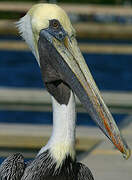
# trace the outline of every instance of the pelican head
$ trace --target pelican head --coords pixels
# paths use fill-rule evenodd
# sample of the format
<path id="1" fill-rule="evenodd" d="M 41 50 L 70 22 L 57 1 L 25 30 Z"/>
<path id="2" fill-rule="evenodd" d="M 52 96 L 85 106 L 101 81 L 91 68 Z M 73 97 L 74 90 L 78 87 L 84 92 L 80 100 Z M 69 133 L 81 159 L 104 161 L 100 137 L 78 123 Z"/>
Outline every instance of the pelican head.
<path id="1" fill-rule="evenodd" d="M 127 159 L 130 155 L 130 151 L 126 143 L 122 137 L 111 114 L 105 104 L 96 85 L 81 53 L 76 40 L 76 36 L 75 31 L 71 24 L 70 20 L 64 10 L 54 4 L 39 4 L 32 7 L 24 17 L 18 22 L 18 27 L 22 36 L 31 49 L 37 60 L 40 67 L 42 73 L 42 77 L 46 87 L 49 92 L 55 99 L 59 104 L 68 104 L 70 98 L 70 94 L 71 90 L 74 92 L 86 109 L 92 118 L 103 132 L 123 154 Z"/>

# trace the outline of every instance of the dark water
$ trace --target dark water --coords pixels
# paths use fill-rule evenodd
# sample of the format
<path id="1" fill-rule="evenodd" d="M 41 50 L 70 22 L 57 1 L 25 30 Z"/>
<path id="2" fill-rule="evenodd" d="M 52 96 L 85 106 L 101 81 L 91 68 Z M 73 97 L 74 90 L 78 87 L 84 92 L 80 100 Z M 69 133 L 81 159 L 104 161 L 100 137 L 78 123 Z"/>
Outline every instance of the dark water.
<path id="1" fill-rule="evenodd" d="M 52 113 L 50 112 L 36 112 L 18 111 L 0 111 L 0 122 L 5 123 L 16 123 L 33 124 L 52 124 Z M 78 113 L 77 116 L 77 125 L 91 126 L 95 126 L 95 124 L 93 120 L 91 120 L 90 116 L 86 113 Z M 120 124 L 120 122 L 127 116 L 124 114 L 120 114 L 122 115 L 117 114 L 113 114 L 114 118 L 118 125 Z"/>
<path id="2" fill-rule="evenodd" d="M 84 56 L 88 65 L 97 84 L 101 90 L 113 90 L 128 91 L 132 91 L 132 54 L 125 55 L 105 54 L 84 54 Z M 44 86 L 41 77 L 40 70 L 36 61 L 31 52 L 13 51 L 0 51 L 0 86 L 11 87 L 15 87 L 36 88 L 43 88 Z"/>

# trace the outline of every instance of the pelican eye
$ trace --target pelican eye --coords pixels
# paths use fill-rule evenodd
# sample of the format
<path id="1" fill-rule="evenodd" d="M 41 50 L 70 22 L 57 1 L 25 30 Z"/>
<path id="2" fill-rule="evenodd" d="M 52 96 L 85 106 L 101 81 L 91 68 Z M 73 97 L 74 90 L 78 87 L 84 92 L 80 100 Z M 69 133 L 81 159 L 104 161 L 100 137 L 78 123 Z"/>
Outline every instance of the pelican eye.
<path id="1" fill-rule="evenodd" d="M 49 27 L 46 29 L 50 35 L 51 35 L 60 41 L 63 41 L 65 37 L 67 34 L 67 33 L 64 29 L 60 23 L 57 19 L 51 19 L 53 20 L 49 20 Z"/>
<path id="2" fill-rule="evenodd" d="M 56 22 L 53 22 L 53 26 L 56 30 L 59 26 L 58 22 L 54 21 Z"/>
<path id="3" fill-rule="evenodd" d="M 50 20 L 50 27 L 55 28 L 53 29 L 58 30 L 60 28 L 60 24 L 58 20 L 54 19 L 52 20 Z"/>

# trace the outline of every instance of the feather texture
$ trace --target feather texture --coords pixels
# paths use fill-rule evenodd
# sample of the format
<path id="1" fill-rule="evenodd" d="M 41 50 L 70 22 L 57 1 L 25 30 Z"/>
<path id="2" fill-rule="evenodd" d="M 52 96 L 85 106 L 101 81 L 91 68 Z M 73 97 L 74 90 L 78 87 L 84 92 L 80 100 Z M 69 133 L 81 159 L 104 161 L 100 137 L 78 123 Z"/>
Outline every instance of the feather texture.
<path id="1" fill-rule="evenodd" d="M 26 165 L 24 162 L 24 157 L 19 153 L 11 155 L 9 157 L 4 160 L 0 167 L 0 180 L 21 180 L 21 178 L 24 172 Z"/>

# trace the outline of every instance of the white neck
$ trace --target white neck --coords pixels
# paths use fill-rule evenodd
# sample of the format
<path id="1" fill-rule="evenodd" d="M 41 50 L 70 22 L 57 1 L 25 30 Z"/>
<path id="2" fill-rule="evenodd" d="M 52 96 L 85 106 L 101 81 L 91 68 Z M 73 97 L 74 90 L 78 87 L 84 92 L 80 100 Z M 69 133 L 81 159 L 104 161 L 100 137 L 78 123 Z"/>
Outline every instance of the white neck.
<path id="1" fill-rule="evenodd" d="M 49 149 L 51 152 L 51 153 L 58 163 L 62 164 L 61 163 L 66 156 L 66 155 L 70 154 L 70 155 L 73 159 L 75 155 L 75 147 L 74 149 L 75 141 L 75 124 L 76 119 L 75 104 L 75 100 L 73 92 L 71 90 L 71 93 L 69 101 L 67 105 L 62 104 L 61 106 L 52 96 L 53 110 L 53 126 L 52 135 L 46 146 L 42 147 L 42 148 L 39 152 L 39 154 Z"/>

